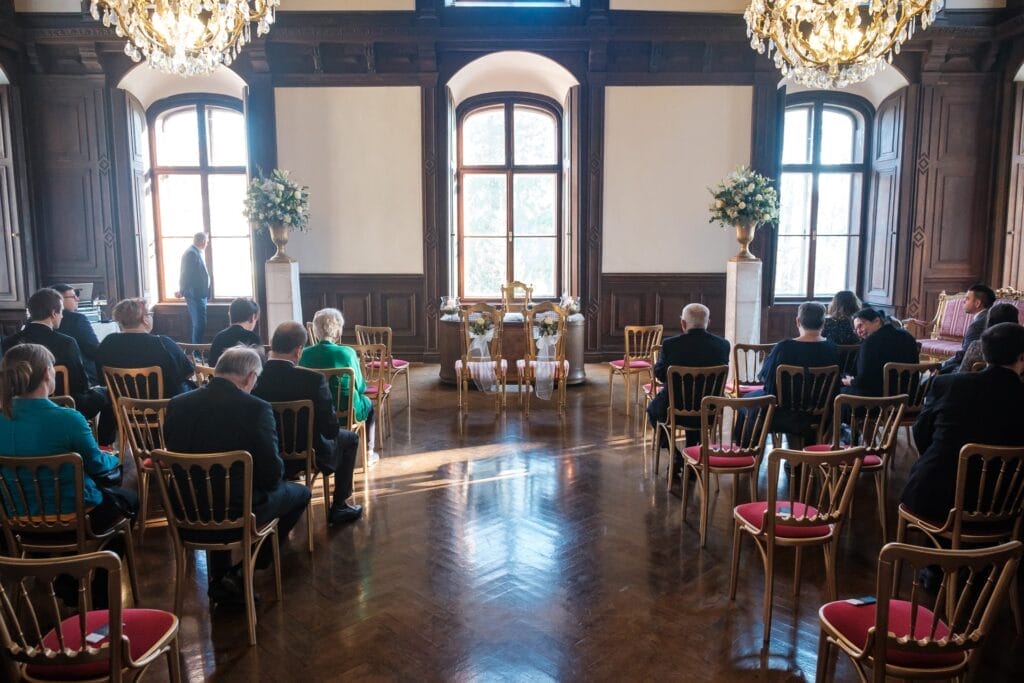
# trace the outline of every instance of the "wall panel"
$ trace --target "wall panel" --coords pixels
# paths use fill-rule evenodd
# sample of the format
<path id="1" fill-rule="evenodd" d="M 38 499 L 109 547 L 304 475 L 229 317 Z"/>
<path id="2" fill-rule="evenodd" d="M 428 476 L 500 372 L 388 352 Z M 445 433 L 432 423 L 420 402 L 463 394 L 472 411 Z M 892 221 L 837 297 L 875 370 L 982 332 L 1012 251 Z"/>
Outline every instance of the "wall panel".
<path id="1" fill-rule="evenodd" d="M 23 272 L 23 260 L 21 244 L 21 215 L 18 186 L 16 175 L 18 169 L 15 158 L 14 122 L 13 89 L 9 86 L 0 86 L 0 250 L 0 305 L 17 306 L 24 303 Z"/>

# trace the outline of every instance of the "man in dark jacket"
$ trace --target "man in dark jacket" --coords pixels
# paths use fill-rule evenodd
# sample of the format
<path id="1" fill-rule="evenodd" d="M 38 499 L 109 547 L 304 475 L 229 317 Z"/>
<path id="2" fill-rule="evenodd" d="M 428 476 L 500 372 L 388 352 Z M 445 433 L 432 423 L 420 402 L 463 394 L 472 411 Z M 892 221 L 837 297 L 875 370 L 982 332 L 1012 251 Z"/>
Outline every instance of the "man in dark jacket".
<path id="1" fill-rule="evenodd" d="M 966 351 L 973 341 L 978 340 L 987 326 L 989 311 L 996 301 L 995 292 L 989 287 L 983 284 L 976 284 L 968 289 L 962 305 L 965 313 L 973 316 L 972 321 L 965 333 L 961 348 L 954 356 L 944 361 L 940 369 L 943 374 L 955 372 L 959 369 Z"/>
<path id="2" fill-rule="evenodd" d="M 5 354 L 11 347 L 21 343 L 32 343 L 44 346 L 54 355 L 55 365 L 63 365 L 67 370 L 66 386 L 56 386 L 56 392 L 73 397 L 78 411 L 88 420 L 100 414 L 98 440 L 103 446 L 112 443 L 116 437 L 116 419 L 105 388 L 92 388 L 84 366 L 82 354 L 75 339 L 58 331 L 63 315 L 63 296 L 53 288 L 43 288 L 32 294 L 28 301 L 29 321 L 20 332 L 3 339 L 2 350 Z"/>
<path id="3" fill-rule="evenodd" d="M 208 240 L 206 233 L 200 232 L 194 235 L 193 243 L 183 254 L 180 267 L 179 291 L 175 293 L 176 297 L 185 299 L 191 322 L 191 342 L 197 344 L 203 342 L 207 320 L 207 301 L 210 291 L 209 274 L 203 256 Z"/>
<path id="4" fill-rule="evenodd" d="M 255 350 L 239 347 L 224 351 L 215 369 L 215 375 L 205 387 L 175 397 L 168 404 L 164 431 L 168 450 L 183 453 L 210 453 L 244 450 L 251 454 L 253 466 L 252 501 L 257 526 L 278 517 L 278 540 L 283 544 L 305 510 L 311 495 L 309 489 L 298 483 L 282 481 L 283 462 L 279 454 L 275 419 L 270 404 L 250 394 L 260 372 L 263 360 Z M 210 552 L 208 571 L 210 581 L 209 594 L 213 601 L 236 603 L 243 599 L 240 565 L 230 566 L 230 551 Z M 265 543 L 256 559 L 256 568 L 268 568 L 272 562 L 272 548 Z M 232 486 L 233 504 L 240 504 L 242 495 L 240 482 Z"/>
<path id="5" fill-rule="evenodd" d="M 333 525 L 354 521 L 361 516 L 363 507 L 346 502 L 353 492 L 353 475 L 359 442 L 358 434 L 339 428 L 334 401 L 325 377 L 321 373 L 296 366 L 307 339 L 307 332 L 299 322 L 285 322 L 278 326 L 272 337 L 270 354 L 252 394 L 269 402 L 312 400 L 314 407 L 314 428 L 317 467 L 323 472 L 335 474 L 333 505 L 329 514 L 329 523 Z M 305 448 L 305 435 L 301 434 L 302 443 L 296 444 L 296 450 Z M 294 476 L 298 472 L 288 472 L 286 467 L 286 476 Z"/>
<path id="6" fill-rule="evenodd" d="M 212 340 L 208 358 L 208 364 L 213 367 L 225 349 L 241 344 L 247 346 L 262 346 L 262 339 L 253 331 L 259 319 L 260 310 L 259 306 L 251 297 L 235 298 L 229 306 L 229 327 L 219 332 Z"/>
<path id="7" fill-rule="evenodd" d="M 1024 422 L 1021 418 L 1021 407 L 1024 403 L 1024 387 L 1019 376 L 1024 372 L 1024 326 L 1012 323 L 1001 323 L 986 330 L 981 337 L 984 357 L 990 366 L 980 372 L 939 376 L 933 380 L 923 408 L 913 429 L 915 441 L 921 456 L 913 465 L 900 500 L 914 514 L 939 522 L 945 520 L 954 502 L 954 491 L 960 450 L 967 443 L 1006 446 L 1024 446 Z M 979 472 L 969 473 L 968 492 L 977 493 Z"/>
<path id="8" fill-rule="evenodd" d="M 79 304 L 79 291 L 67 284 L 58 284 L 52 288 L 62 294 L 64 307 L 62 319 L 58 331 L 73 338 L 77 342 L 83 358 L 83 363 L 90 386 L 102 384 L 97 375 L 95 363 L 95 355 L 99 342 L 91 324 L 84 314 L 77 312 Z"/>
<path id="9" fill-rule="evenodd" d="M 680 320 L 682 334 L 664 340 L 659 358 L 654 369 L 656 378 L 665 383 L 669 366 L 704 367 L 729 364 L 730 341 L 707 332 L 710 312 L 706 306 L 694 303 L 688 305 L 682 309 Z M 647 413 L 653 427 L 667 419 L 670 399 L 664 386 L 649 404 Z M 696 421 L 686 435 L 688 445 L 695 445 L 699 440 L 699 425 Z M 677 406 L 683 403 L 682 386 L 674 386 Z M 669 445 L 663 442 L 663 447 Z"/>
<path id="10" fill-rule="evenodd" d="M 911 334 L 886 318 L 885 314 L 871 308 L 863 308 L 854 315 L 855 330 L 864 340 L 858 352 L 855 375 L 843 377 L 843 393 L 872 397 L 883 396 L 884 380 L 884 365 L 889 362 L 908 363 L 919 363 L 919 353 L 917 342 Z"/>

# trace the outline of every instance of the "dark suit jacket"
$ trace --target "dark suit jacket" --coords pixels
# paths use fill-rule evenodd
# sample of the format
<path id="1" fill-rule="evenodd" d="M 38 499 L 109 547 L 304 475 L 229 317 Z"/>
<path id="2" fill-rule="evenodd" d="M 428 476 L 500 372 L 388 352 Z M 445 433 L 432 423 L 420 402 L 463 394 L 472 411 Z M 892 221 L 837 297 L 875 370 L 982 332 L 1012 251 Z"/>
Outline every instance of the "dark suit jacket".
<path id="1" fill-rule="evenodd" d="M 57 332 L 42 324 L 29 322 L 20 332 L 4 339 L 2 349 L 5 354 L 11 347 L 20 343 L 32 343 L 41 345 L 49 349 L 54 356 L 56 365 L 63 365 L 67 367 L 69 375 L 68 380 L 69 386 L 62 389 L 69 395 L 73 397 L 80 396 L 89 388 L 89 382 L 83 363 L 81 351 L 76 341 L 70 336 Z M 61 387 L 57 387 L 57 391 L 61 391 Z"/>
<path id="2" fill-rule="evenodd" d="M 194 245 L 190 245 L 182 256 L 180 269 L 179 290 L 184 297 L 203 298 L 209 297 L 209 275 L 204 261 L 199 251 Z"/>
<path id="3" fill-rule="evenodd" d="M 215 366 L 218 359 L 225 349 L 232 347 L 238 344 L 243 344 L 247 346 L 262 346 L 262 341 L 259 335 L 238 325 L 232 325 L 217 334 L 213 339 L 208 357 L 208 365 Z"/>
<path id="4" fill-rule="evenodd" d="M 102 384 L 97 375 L 94 359 L 99 343 L 91 324 L 84 315 L 75 311 L 64 311 L 62 321 L 58 331 L 75 339 L 81 352 L 85 369 L 90 385 Z"/>
<path id="5" fill-rule="evenodd" d="M 987 327 L 989 309 L 986 309 L 977 315 L 966 330 L 961 349 L 957 351 L 955 355 L 943 362 L 942 369 L 942 373 L 951 372 L 956 372 L 959 368 L 967 349 L 973 341 L 979 340 L 982 334 Z"/>
<path id="6" fill-rule="evenodd" d="M 864 396 L 881 396 L 883 392 L 884 366 L 887 362 L 915 363 L 919 362 L 919 353 L 916 340 L 907 331 L 886 323 L 882 327 L 865 339 L 859 350 L 856 367 L 856 373 L 851 384 L 854 393 Z"/>
<path id="7" fill-rule="evenodd" d="M 335 411 L 334 400 L 325 377 L 321 373 L 296 366 L 289 361 L 272 359 L 267 361 L 252 393 L 256 396 L 268 402 L 279 402 L 303 400 L 312 400 L 314 407 L 314 432 L 319 440 L 316 446 L 318 465 L 332 470 L 336 467 L 335 456 L 335 444 L 339 430 L 339 422 Z M 305 448 L 304 434 L 296 448 Z"/>
<path id="8" fill-rule="evenodd" d="M 980 443 L 988 445 L 1024 446 L 1024 422 L 1021 418 L 1021 407 L 1024 403 L 1024 385 L 1016 374 L 1006 368 L 990 367 L 980 372 L 938 376 L 932 380 L 930 389 L 913 431 L 920 458 L 913 464 L 900 501 L 916 514 L 935 520 L 944 520 L 953 504 L 959 451 L 967 443 Z M 977 491 L 977 476 L 968 482 L 968 492 Z"/>
<path id="9" fill-rule="evenodd" d="M 665 382 L 668 366 L 705 367 L 720 365 L 727 365 L 729 361 L 730 341 L 712 334 L 703 329 L 694 329 L 684 333 L 664 340 L 659 358 L 654 369 L 655 375 L 660 381 Z M 664 387 L 652 402 L 651 409 L 661 415 L 667 415 L 668 403 L 668 396 Z M 683 386 L 675 386 L 675 396 L 677 407 L 683 403 Z"/>
<path id="10" fill-rule="evenodd" d="M 176 397 L 170 401 L 167 408 L 164 433 L 168 450 L 186 453 L 208 453 L 242 450 L 249 452 L 253 462 L 253 505 L 257 506 L 266 501 L 267 494 L 275 491 L 281 483 L 283 474 L 283 462 L 279 455 L 277 433 L 274 415 L 269 403 L 242 391 L 229 381 L 215 376 L 206 386 Z M 238 491 L 237 497 L 232 493 L 232 502 L 238 504 L 241 500 L 241 471 L 232 473 L 232 489 Z"/>
<path id="11" fill-rule="evenodd" d="M 194 367 L 174 341 L 163 335 L 132 333 L 112 333 L 104 338 L 97 350 L 96 359 L 97 371 L 102 376 L 102 367 L 137 368 L 156 366 L 161 367 L 164 381 L 164 398 L 170 398 L 190 389 L 191 385 L 187 382 L 194 372 Z"/>

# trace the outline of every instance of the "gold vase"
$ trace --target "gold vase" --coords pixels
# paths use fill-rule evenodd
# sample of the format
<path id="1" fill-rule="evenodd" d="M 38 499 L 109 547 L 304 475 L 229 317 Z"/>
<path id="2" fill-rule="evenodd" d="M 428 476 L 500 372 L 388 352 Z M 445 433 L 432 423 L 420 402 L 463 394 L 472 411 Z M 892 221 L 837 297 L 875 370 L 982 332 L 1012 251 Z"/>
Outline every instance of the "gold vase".
<path id="1" fill-rule="evenodd" d="M 288 263 L 295 261 L 285 253 L 285 246 L 289 240 L 290 226 L 282 223 L 273 223 L 268 226 L 272 240 L 276 248 L 276 252 L 267 262 Z"/>
<path id="2" fill-rule="evenodd" d="M 757 222 L 749 221 L 751 222 L 738 222 L 734 224 L 737 241 L 741 247 L 739 253 L 730 260 L 734 261 L 756 261 L 760 260 L 749 250 L 750 245 L 754 239 L 757 225 Z"/>

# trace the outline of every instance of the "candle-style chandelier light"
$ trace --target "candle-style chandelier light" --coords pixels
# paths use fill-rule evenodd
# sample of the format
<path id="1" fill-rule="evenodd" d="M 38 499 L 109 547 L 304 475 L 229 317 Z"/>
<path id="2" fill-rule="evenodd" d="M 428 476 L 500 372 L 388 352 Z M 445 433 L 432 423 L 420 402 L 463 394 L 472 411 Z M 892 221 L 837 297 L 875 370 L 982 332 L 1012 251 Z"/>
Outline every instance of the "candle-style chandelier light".
<path id="1" fill-rule="evenodd" d="M 251 23 L 257 23 L 257 36 L 266 35 L 275 19 L 275 11 L 281 0 L 91 0 L 91 13 L 106 26 L 114 26 L 118 35 L 127 38 L 125 53 L 137 62 L 145 58 L 151 66 L 161 71 L 187 76 L 211 73 L 221 64 L 230 65 L 251 37 Z"/>
<path id="2" fill-rule="evenodd" d="M 866 80 L 899 53 L 903 43 L 913 35 L 917 21 L 924 30 L 934 21 L 937 11 L 943 7 L 943 0 L 752 0 L 744 13 L 752 47 L 760 53 L 767 51 L 783 74 L 804 85 L 822 88 L 835 88 Z"/>

